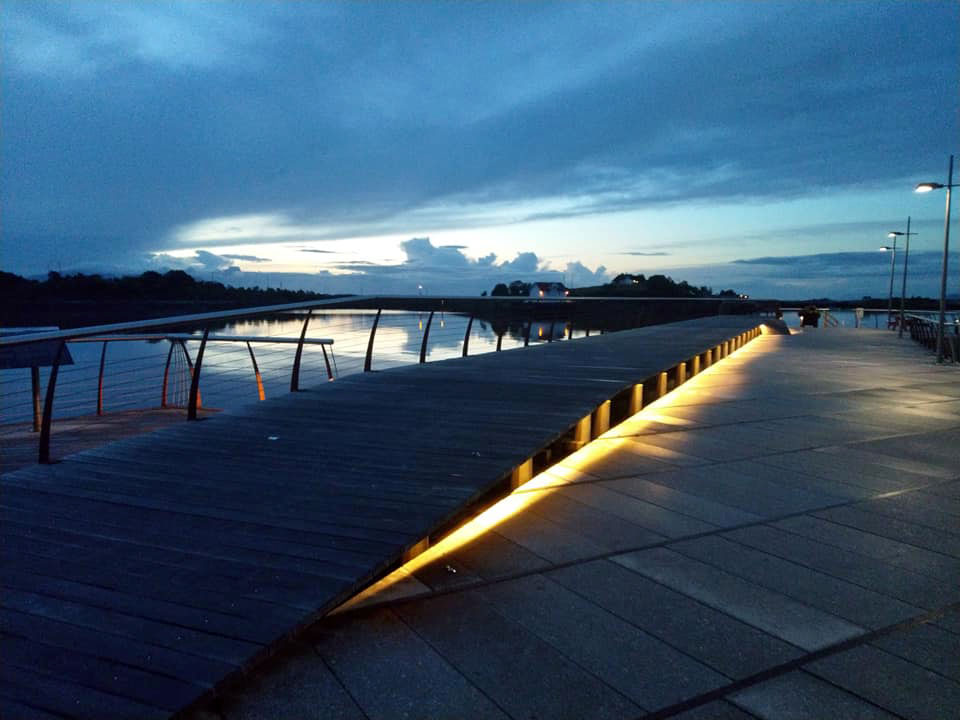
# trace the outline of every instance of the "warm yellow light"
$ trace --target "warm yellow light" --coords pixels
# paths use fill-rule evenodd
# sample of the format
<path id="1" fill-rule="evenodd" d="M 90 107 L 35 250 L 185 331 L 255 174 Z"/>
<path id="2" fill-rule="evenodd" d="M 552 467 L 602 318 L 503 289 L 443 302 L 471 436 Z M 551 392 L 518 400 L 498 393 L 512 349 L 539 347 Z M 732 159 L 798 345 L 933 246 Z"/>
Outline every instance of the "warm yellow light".
<path id="1" fill-rule="evenodd" d="M 646 429 L 655 424 L 680 426 L 697 425 L 696 421 L 671 415 L 668 411 L 671 406 L 690 405 L 690 398 L 708 392 L 718 383 L 717 376 L 748 362 L 752 353 L 774 351 L 780 340 L 780 336 L 764 335 L 767 344 L 748 343 L 706 368 L 673 391 L 653 402 L 634 415 L 517 488 L 509 495 L 471 519 L 438 542 L 333 611 L 338 613 L 367 604 L 429 592 L 429 588 L 413 576 L 418 570 L 453 553 L 492 529 L 538 502 L 547 493 L 568 485 L 597 477 L 590 474 L 591 467 L 618 452 L 631 452 Z"/>

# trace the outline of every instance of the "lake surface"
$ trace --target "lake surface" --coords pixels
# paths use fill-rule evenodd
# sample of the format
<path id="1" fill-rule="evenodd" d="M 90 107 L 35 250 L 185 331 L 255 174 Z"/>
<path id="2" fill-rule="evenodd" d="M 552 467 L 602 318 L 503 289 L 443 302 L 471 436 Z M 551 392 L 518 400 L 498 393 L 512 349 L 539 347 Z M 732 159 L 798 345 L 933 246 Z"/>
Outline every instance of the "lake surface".
<path id="1" fill-rule="evenodd" d="M 170 346 L 168 340 L 108 343 L 103 392 L 105 412 L 161 406 L 164 370 Z M 202 403 L 206 408 L 228 409 L 258 401 L 258 391 L 249 353 L 244 343 L 209 342 L 205 354 L 200 385 Z M 306 338 L 331 338 L 334 343 L 328 354 L 336 378 L 362 371 L 375 311 L 335 310 L 312 315 Z M 61 368 L 54 408 L 54 419 L 93 414 L 96 410 L 98 373 L 102 343 L 76 342 L 68 344 L 75 364 Z M 375 339 L 372 369 L 379 370 L 418 362 L 429 313 L 383 311 Z M 296 345 L 252 342 L 267 399 L 288 392 Z M 0 370 L 0 424 L 27 422 L 33 417 L 29 369 Z M 427 349 L 427 362 L 461 356 L 468 316 L 449 313 L 436 313 L 431 324 Z M 217 335 L 299 338 L 303 322 L 303 315 L 288 314 L 233 322 L 210 332 Z M 177 347 L 171 357 L 167 399 L 169 405 L 186 406 L 190 371 L 182 351 Z M 319 345 L 305 345 L 301 365 L 301 388 L 328 381 L 323 353 Z M 494 352 L 498 335 L 489 323 L 475 318 L 469 340 L 469 355 Z M 518 323 L 506 329 L 501 343 L 504 351 L 523 347 L 523 326 Z M 530 343 L 547 342 L 551 332 L 551 322 L 533 322 Z M 861 326 L 883 328 L 886 321 L 886 311 L 867 311 Z M 854 311 L 831 312 L 843 327 L 856 327 Z M 201 330 L 191 333 L 198 340 L 185 343 L 192 359 L 197 353 Z M 564 324 L 553 325 L 554 341 L 566 341 Z M 800 326 L 796 311 L 784 311 L 784 320 L 791 326 Z M 50 368 L 41 368 L 42 393 Z M 585 331 L 577 328 L 571 338 L 584 337 Z"/>
<path id="2" fill-rule="evenodd" d="M 170 348 L 169 340 L 108 343 L 103 394 L 105 412 L 160 406 L 165 365 Z M 202 404 L 209 408 L 229 409 L 259 400 L 250 355 L 244 342 L 209 342 L 205 352 L 200 383 Z M 351 310 L 314 313 L 308 327 L 307 338 L 331 338 L 335 344 L 327 349 L 336 378 L 362 371 L 375 312 Z M 68 345 L 75 364 L 61 367 L 53 413 L 54 419 L 95 413 L 102 342 L 73 342 Z M 383 311 L 375 338 L 372 367 L 375 371 L 417 362 L 430 313 Z M 288 392 L 296 345 L 252 342 L 267 398 Z M 0 423 L 25 422 L 33 417 L 29 369 L 0 370 Z M 461 356 L 468 316 L 436 312 L 430 327 L 427 351 L 427 362 Z M 210 332 L 217 335 L 299 338 L 304 316 L 284 315 L 239 321 Z M 176 348 L 171 356 L 167 403 L 185 406 L 190 374 L 182 350 Z M 301 365 L 301 388 L 328 381 L 321 345 L 305 345 Z M 498 337 L 490 323 L 474 319 L 469 340 L 469 355 L 494 352 Z M 523 347 L 523 328 L 518 323 L 503 334 L 502 350 Z M 533 323 L 530 343 L 546 342 L 551 333 L 551 322 Z M 185 343 L 192 359 L 196 356 L 201 330 L 191 334 L 198 340 Z M 556 341 L 564 341 L 565 327 L 561 322 L 552 327 Z M 42 393 L 50 368 L 41 368 Z M 582 337 L 586 332 L 576 329 L 572 337 Z"/>

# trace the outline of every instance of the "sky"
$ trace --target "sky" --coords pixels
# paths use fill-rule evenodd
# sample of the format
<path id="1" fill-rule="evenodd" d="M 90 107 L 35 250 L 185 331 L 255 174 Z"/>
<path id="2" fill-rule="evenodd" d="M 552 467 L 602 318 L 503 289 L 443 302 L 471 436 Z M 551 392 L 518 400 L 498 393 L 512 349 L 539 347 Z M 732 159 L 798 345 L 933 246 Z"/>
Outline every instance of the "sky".
<path id="1" fill-rule="evenodd" d="M 913 194 L 916 182 L 946 182 L 948 155 L 960 152 L 960 2 L 412 2 L 54 2 L 5 0 L 0 7 L 0 269 L 26 275 L 73 271 L 119 273 L 182 267 L 197 277 L 235 284 L 365 293 L 477 294 L 502 281 L 559 280 L 573 287 L 603 283 L 621 272 L 655 274 L 766 298 L 887 296 L 891 254 L 877 250 L 912 217 L 908 294 L 937 295 L 944 233 L 944 193 Z M 955 221 L 949 292 L 960 293 L 960 229 Z"/>

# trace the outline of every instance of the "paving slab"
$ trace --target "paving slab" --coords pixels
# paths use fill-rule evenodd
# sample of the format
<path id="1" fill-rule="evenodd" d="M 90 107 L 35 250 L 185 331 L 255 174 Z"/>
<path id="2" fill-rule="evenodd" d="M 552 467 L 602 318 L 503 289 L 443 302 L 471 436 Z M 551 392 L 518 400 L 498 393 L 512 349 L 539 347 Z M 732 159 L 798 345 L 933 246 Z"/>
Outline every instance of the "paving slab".
<path id="1" fill-rule="evenodd" d="M 755 627 L 613 562 L 598 560 L 551 571 L 548 576 L 565 587 L 731 678 L 739 679 L 799 657 L 802 653 L 800 649 Z"/>
<path id="2" fill-rule="evenodd" d="M 367 718 L 428 718 L 443 715 L 447 708 L 457 707 L 464 717 L 491 718 L 505 718 L 506 714 L 395 614 L 387 610 L 373 610 L 363 615 L 363 622 L 349 621 L 332 621 L 324 625 L 313 642 L 320 657 L 312 665 L 326 665 L 362 712 Z"/>
<path id="3" fill-rule="evenodd" d="M 808 651 L 815 650 L 866 633 L 864 628 L 738 577 L 732 574 L 664 548 L 657 548 L 613 557 L 613 561 L 647 576 L 678 591 Z"/>
<path id="4" fill-rule="evenodd" d="M 960 684 L 941 675 L 892 654 L 871 646 L 862 646 L 813 662 L 805 667 L 808 671 L 834 684 L 900 716 L 917 720 L 941 720 L 955 716 L 960 703 Z"/>
<path id="5" fill-rule="evenodd" d="M 717 535 L 670 544 L 670 549 L 714 566 L 751 582 L 867 628 L 878 629 L 921 615 L 924 610 L 891 597 L 749 547 Z"/>
<path id="6" fill-rule="evenodd" d="M 960 563 L 956 558 L 890 537 L 811 515 L 784 519 L 771 523 L 774 527 L 869 557 L 889 562 L 903 568 L 948 581 L 952 578 L 960 576 Z"/>
<path id="7" fill-rule="evenodd" d="M 397 606 L 396 613 L 468 680 L 510 715 L 515 717 L 602 718 L 637 717 L 643 710 L 601 679 L 593 675 L 518 623 L 508 619 L 483 600 L 470 593 L 459 593 Z"/>
<path id="8" fill-rule="evenodd" d="M 874 512 L 872 507 L 867 505 L 832 508 L 817 512 L 815 516 L 874 534 L 928 550 L 960 560 L 960 536 L 937 529 Z"/>
<path id="9" fill-rule="evenodd" d="M 218 714 L 226 720 L 270 720 L 283 717 L 291 718 L 345 720 L 363 720 L 366 716 L 315 651 L 307 646 L 290 652 L 267 668 L 251 676 L 248 680 L 243 692 L 227 694 L 217 701 Z"/>
<path id="10" fill-rule="evenodd" d="M 740 543 L 849 582 L 901 600 L 918 608 L 935 609 L 960 600 L 960 585 L 919 573 L 912 570 L 823 543 L 767 525 L 763 525 L 729 531 L 723 535 Z"/>
<path id="11" fill-rule="evenodd" d="M 899 630 L 876 639 L 871 644 L 876 647 L 923 667 L 960 682 L 960 637 L 931 623 L 923 623 L 910 628 Z"/>
<path id="12" fill-rule="evenodd" d="M 897 716 L 831 684 L 801 671 L 794 672 L 763 682 L 731 695 L 729 700 L 737 706 L 764 720 L 811 720 L 815 718 L 856 718 L 860 720 L 894 720 Z"/>
<path id="13" fill-rule="evenodd" d="M 754 720 L 757 716 L 748 713 L 725 701 L 714 701 L 672 716 L 676 720 Z"/>
<path id="14" fill-rule="evenodd" d="M 554 581 L 542 576 L 532 576 L 484 588 L 481 594 L 504 615 L 516 621 L 555 647 L 566 656 L 628 697 L 646 710 L 655 710 L 727 684 L 728 678 Z"/>

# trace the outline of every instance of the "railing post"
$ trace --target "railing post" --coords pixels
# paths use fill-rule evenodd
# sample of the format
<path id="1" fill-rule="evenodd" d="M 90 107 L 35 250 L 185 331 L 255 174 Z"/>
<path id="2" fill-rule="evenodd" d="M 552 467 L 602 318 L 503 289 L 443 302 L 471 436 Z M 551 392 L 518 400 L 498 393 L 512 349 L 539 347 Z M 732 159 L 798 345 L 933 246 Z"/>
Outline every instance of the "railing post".
<path id="1" fill-rule="evenodd" d="M 328 381 L 334 381 L 334 376 L 331 367 L 328 355 L 324 345 L 321 345 L 321 348 L 324 359 L 325 364 L 328 377 Z"/>
<path id="2" fill-rule="evenodd" d="M 196 420 L 199 403 L 199 382 L 205 348 L 209 333 L 209 328 L 205 328 L 202 338 L 200 346 L 198 350 L 195 363 L 193 365 L 188 410 L 188 420 Z"/>
<path id="3" fill-rule="evenodd" d="M 97 403 L 97 409 L 96 414 L 101 417 L 103 413 L 103 385 L 105 362 L 106 353 L 108 341 L 104 341 L 102 347 L 99 369 L 98 380 Z"/>
<path id="4" fill-rule="evenodd" d="M 40 382 L 39 366 L 31 366 L 31 383 L 33 407 L 33 423 L 32 432 L 39 432 L 41 428 Z"/>
<path id="5" fill-rule="evenodd" d="M 194 371 L 194 364 L 189 352 L 185 340 L 179 340 L 178 342 L 186 361 L 188 367 L 188 371 L 192 382 Z M 202 396 L 198 388 L 197 401 L 197 406 L 198 408 L 202 407 Z"/>
<path id="6" fill-rule="evenodd" d="M 550 326 L 549 333 L 547 341 L 548 343 L 552 343 L 554 336 L 556 320 L 552 320 Z"/>
<path id="7" fill-rule="evenodd" d="M 257 386 L 259 400 L 261 401 L 265 400 L 265 394 L 261 374 L 258 367 L 252 347 L 249 341 L 247 341 L 246 345 L 248 349 L 254 372 Z"/>
<path id="8" fill-rule="evenodd" d="M 462 356 L 467 358 L 468 354 L 468 348 L 470 336 L 471 331 L 474 318 L 473 318 L 472 314 L 468 321 L 464 337 L 463 343 Z"/>
<path id="9" fill-rule="evenodd" d="M 167 394 L 168 386 L 169 370 L 174 350 L 177 344 L 175 341 L 169 340 L 170 345 L 163 374 L 162 387 L 161 408 L 167 408 Z"/>
<path id="10" fill-rule="evenodd" d="M 496 352 L 500 352 L 502 348 L 502 344 L 503 334 L 502 332 L 497 335 L 497 337 Z"/>
<path id="11" fill-rule="evenodd" d="M 428 316 L 428 320 L 425 328 L 421 346 L 419 359 L 420 365 L 425 363 L 428 340 L 430 330 L 434 313 L 432 310 Z"/>
<path id="12" fill-rule="evenodd" d="M 372 356 L 374 344 L 374 340 L 378 325 L 381 315 L 382 309 L 378 309 L 372 326 L 367 348 L 364 365 L 364 372 L 371 372 Z"/>
<path id="13" fill-rule="evenodd" d="M 527 324 L 524 333 L 524 348 L 528 347 L 529 343 L 532 326 L 532 318 Z"/>
<path id="14" fill-rule="evenodd" d="M 54 362 L 51 368 L 46 390 L 46 394 L 40 432 L 38 458 L 39 464 L 50 464 L 50 441 L 53 405 L 56 385 L 59 369 L 66 346 L 66 341 L 61 341 L 58 347 Z"/>
<path id="15" fill-rule="evenodd" d="M 290 392 L 297 392 L 299 389 L 299 374 L 303 347 L 305 337 L 312 314 L 312 308 L 308 312 L 303 324 L 298 345 L 296 351 L 291 375 Z"/>

